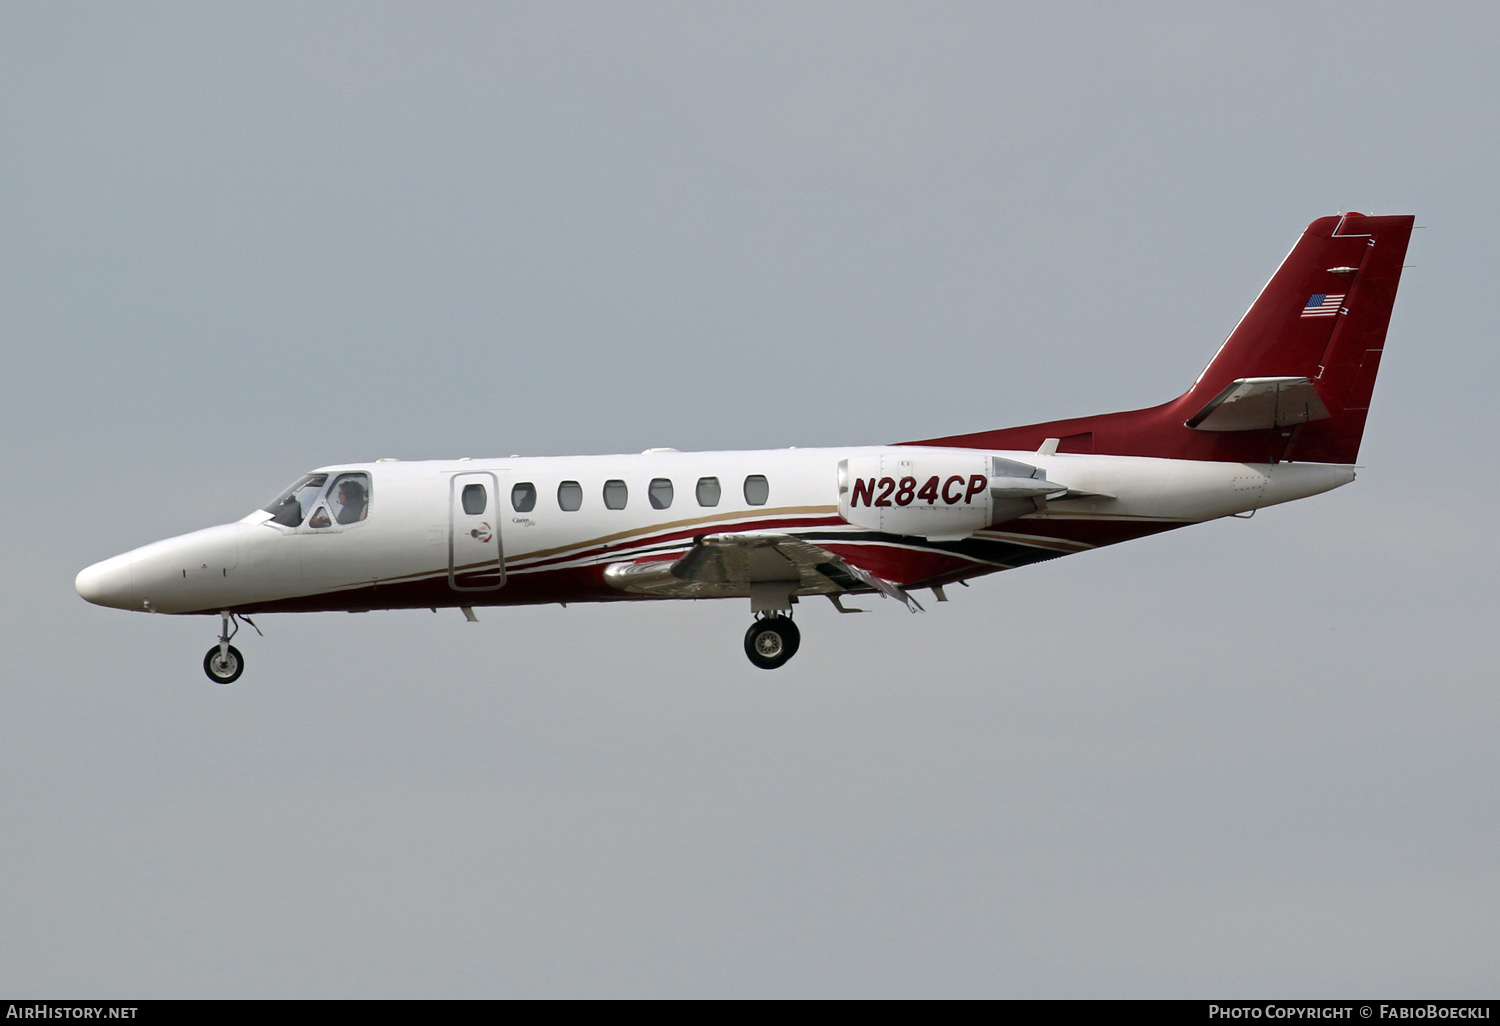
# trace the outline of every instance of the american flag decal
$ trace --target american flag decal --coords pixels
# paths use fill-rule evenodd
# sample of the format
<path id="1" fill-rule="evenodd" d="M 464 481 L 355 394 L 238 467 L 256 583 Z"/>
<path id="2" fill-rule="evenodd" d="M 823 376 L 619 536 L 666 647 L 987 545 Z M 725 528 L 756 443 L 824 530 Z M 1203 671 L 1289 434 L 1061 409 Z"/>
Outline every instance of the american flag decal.
<path id="1" fill-rule="evenodd" d="M 1345 294 L 1313 294 L 1301 312 L 1301 317 L 1310 317 L 1333 316 L 1338 313 Z"/>

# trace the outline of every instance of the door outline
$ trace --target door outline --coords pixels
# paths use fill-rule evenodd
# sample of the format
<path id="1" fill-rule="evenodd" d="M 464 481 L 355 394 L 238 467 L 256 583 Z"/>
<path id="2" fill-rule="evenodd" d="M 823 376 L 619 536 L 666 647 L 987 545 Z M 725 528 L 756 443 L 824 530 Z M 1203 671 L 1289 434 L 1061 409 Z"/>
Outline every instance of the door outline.
<path id="1" fill-rule="evenodd" d="M 499 512 L 502 501 L 497 473 L 484 471 L 454 473 L 450 478 L 449 531 L 448 540 L 448 579 L 451 590 L 462 592 L 478 592 L 495 591 L 504 586 L 506 580 Z M 494 583 L 485 582 L 477 586 L 459 583 L 459 569 L 466 578 L 476 573 L 486 573 L 489 558 L 471 563 L 460 563 L 459 547 L 468 545 L 467 539 L 460 541 L 462 534 L 477 540 L 487 528 L 490 535 L 480 544 L 494 543 L 493 565 L 495 572 Z M 461 494 L 463 486 L 474 483 L 485 484 L 490 498 L 483 513 L 471 515 L 462 511 Z"/>

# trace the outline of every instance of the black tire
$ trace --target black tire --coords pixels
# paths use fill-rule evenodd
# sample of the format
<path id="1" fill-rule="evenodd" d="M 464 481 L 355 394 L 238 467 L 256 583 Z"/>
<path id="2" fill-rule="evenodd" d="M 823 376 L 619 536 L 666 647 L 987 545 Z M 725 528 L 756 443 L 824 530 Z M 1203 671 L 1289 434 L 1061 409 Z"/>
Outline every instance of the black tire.
<path id="1" fill-rule="evenodd" d="M 216 644 L 206 653 L 203 663 L 204 672 L 215 684 L 226 685 L 234 683 L 242 674 L 245 663 L 242 654 L 232 645 L 227 648 L 227 659 L 220 665 L 220 647 Z"/>
<path id="2" fill-rule="evenodd" d="M 747 656 L 754 665 L 762 669 L 774 669 L 783 665 L 795 655 L 800 645 L 800 632 L 790 618 L 778 616 L 756 621 L 746 632 L 744 645 Z"/>

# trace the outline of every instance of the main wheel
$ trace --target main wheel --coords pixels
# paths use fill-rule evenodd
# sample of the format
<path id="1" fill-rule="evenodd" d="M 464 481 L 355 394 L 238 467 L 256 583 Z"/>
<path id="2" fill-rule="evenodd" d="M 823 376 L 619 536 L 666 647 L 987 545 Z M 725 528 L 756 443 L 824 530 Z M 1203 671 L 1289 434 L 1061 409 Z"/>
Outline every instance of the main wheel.
<path id="1" fill-rule="evenodd" d="M 745 650 L 748 657 L 755 666 L 764 669 L 774 669 L 780 667 L 796 654 L 800 643 L 800 633 L 793 621 L 785 617 L 778 616 L 756 621 L 750 627 L 745 634 Z"/>
<path id="2" fill-rule="evenodd" d="M 204 670 L 209 679 L 218 684 L 227 685 L 236 681 L 241 675 L 244 668 L 244 658 L 237 648 L 228 645 L 226 656 L 221 660 L 220 647 L 216 644 L 206 654 L 203 663 Z"/>

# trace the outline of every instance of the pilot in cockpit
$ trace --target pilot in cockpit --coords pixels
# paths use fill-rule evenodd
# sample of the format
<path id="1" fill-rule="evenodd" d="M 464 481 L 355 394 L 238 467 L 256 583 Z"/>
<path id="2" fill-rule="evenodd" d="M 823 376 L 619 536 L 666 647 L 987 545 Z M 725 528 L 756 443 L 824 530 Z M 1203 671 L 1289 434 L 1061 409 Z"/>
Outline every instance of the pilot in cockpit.
<path id="1" fill-rule="evenodd" d="M 355 523 L 365 519 L 368 509 L 367 493 L 364 484 L 356 477 L 348 477 L 341 480 L 338 487 L 338 511 L 336 515 L 337 524 L 344 525 Z"/>

